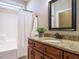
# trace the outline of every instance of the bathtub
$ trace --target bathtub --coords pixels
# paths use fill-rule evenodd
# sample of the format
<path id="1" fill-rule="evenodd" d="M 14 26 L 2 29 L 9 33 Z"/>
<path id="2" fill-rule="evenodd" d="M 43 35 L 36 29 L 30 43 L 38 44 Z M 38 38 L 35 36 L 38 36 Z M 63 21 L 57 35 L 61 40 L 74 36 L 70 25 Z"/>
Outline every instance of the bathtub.
<path id="1" fill-rule="evenodd" d="M 0 43 L 0 59 L 17 59 L 16 54 L 17 56 L 17 42 L 16 41 L 8 40 L 7 41 L 1 42 Z"/>

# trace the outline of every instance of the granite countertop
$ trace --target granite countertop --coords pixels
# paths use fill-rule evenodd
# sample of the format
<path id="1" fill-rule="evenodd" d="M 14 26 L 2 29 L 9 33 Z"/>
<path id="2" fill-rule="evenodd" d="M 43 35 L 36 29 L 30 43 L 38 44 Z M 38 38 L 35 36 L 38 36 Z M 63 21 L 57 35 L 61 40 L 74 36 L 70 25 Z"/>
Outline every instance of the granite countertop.
<path id="1" fill-rule="evenodd" d="M 79 55 L 79 41 L 75 41 L 67 40 L 63 39 L 59 41 L 61 42 L 54 42 L 50 41 L 49 43 L 49 41 L 45 41 L 45 40 L 49 40 L 54 38 L 46 37 L 41 37 L 43 38 L 35 37 L 28 37 L 31 39 L 42 43 L 47 45 L 55 47 L 59 49 L 73 53 Z"/>

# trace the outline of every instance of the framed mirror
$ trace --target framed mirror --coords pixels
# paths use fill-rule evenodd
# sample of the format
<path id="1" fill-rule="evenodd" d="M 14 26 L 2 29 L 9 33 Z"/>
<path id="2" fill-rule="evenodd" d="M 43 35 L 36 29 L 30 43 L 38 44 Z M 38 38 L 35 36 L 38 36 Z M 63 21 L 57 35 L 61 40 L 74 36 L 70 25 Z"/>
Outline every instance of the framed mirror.
<path id="1" fill-rule="evenodd" d="M 66 31 L 64 30 L 69 31 L 67 30 L 72 31 L 76 31 L 76 0 L 51 0 L 49 3 L 49 30 L 55 30 L 59 31 L 63 30 Z"/>

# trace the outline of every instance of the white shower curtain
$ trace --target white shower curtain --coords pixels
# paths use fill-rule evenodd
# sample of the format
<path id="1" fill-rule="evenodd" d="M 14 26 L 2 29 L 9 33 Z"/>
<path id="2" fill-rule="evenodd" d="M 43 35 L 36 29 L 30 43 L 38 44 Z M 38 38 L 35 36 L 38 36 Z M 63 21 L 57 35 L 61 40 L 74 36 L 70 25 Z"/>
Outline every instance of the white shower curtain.
<path id="1" fill-rule="evenodd" d="M 33 17 L 32 18 L 33 14 L 32 12 L 31 12 L 20 10 L 18 16 L 19 16 L 18 19 L 18 50 L 17 57 L 27 56 L 28 51 L 27 53 L 28 45 L 28 38 L 26 37 L 29 37 L 32 29 L 32 23 L 33 19 L 32 21 Z"/>

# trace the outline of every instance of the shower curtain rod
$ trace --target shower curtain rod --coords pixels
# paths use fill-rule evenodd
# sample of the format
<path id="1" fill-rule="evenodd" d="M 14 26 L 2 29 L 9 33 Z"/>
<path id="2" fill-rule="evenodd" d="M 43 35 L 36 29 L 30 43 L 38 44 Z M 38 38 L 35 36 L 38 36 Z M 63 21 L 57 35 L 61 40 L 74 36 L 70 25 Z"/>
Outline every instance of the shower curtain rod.
<path id="1" fill-rule="evenodd" d="M 29 10 L 23 9 L 21 10 L 26 11 L 34 13 L 34 12 Z"/>

